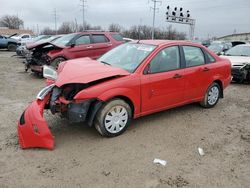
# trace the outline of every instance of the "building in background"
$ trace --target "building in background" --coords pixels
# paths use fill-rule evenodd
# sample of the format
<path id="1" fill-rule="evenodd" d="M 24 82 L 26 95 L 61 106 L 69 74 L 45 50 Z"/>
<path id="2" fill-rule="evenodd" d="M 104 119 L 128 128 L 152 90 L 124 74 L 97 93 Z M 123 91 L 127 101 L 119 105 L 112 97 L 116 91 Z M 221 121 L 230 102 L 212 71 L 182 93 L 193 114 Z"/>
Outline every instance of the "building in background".
<path id="1" fill-rule="evenodd" d="M 250 41 L 250 33 L 237 33 L 239 34 L 234 34 L 228 35 L 221 37 L 217 38 L 217 40 L 224 41 Z"/>
<path id="2" fill-rule="evenodd" d="M 4 27 L 0 27 L 0 35 L 4 35 L 7 36 L 12 35 L 17 33 L 18 34 L 25 34 L 23 33 L 27 34 L 34 35 L 33 31 L 32 30 L 22 29 L 11 29 Z"/>

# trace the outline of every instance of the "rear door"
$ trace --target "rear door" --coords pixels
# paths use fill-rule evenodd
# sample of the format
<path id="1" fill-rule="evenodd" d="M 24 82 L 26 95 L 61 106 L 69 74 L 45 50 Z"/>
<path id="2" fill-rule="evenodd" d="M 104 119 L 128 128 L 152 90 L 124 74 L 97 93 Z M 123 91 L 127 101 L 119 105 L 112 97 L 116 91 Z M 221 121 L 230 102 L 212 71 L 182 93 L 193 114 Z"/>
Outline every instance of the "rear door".
<path id="1" fill-rule="evenodd" d="M 185 100 L 190 101 L 196 100 L 201 98 L 204 97 L 206 91 L 208 87 L 212 82 L 212 64 L 206 62 L 206 57 L 202 49 L 198 47 L 194 46 L 184 46 L 182 47 L 183 51 L 185 60 L 186 67 L 184 73 L 185 79 L 186 77 L 185 86 L 185 92 L 184 96 Z"/>
<path id="2" fill-rule="evenodd" d="M 102 55 L 111 49 L 112 49 L 112 44 L 110 40 L 104 35 L 106 34 L 93 34 L 91 35 L 93 43 L 92 46 L 93 55 L 92 58 L 95 59 L 99 58 Z"/>
<path id="3" fill-rule="evenodd" d="M 141 86 L 142 94 L 142 113 L 145 114 L 152 112 L 157 111 L 171 107 L 179 104 L 183 102 L 184 92 L 184 85 L 185 81 L 183 75 L 184 70 L 182 68 L 180 53 L 178 46 L 172 46 L 163 49 L 155 56 L 149 64 L 147 68 L 147 72 L 142 77 Z"/>
<path id="4" fill-rule="evenodd" d="M 93 55 L 93 47 L 91 43 L 90 35 L 80 35 L 79 37 L 75 39 L 74 44 L 76 44 L 72 47 L 69 47 L 68 50 L 70 58 L 70 59 L 84 57 L 92 57 Z"/>

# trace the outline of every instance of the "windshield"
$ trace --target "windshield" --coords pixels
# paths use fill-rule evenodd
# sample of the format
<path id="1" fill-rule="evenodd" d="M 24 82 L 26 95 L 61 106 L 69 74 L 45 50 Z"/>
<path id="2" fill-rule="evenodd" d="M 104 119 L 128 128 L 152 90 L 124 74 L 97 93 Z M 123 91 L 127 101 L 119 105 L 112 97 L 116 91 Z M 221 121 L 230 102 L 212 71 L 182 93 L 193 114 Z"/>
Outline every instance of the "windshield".
<path id="1" fill-rule="evenodd" d="M 232 48 L 225 53 L 225 55 L 232 56 L 250 56 L 250 46 L 241 45 L 237 45 L 239 46 L 236 46 Z"/>
<path id="2" fill-rule="evenodd" d="M 131 73 L 135 71 L 136 69 L 141 63 L 156 47 L 157 46 L 137 43 L 126 43 L 115 48 L 108 52 L 97 60 L 101 62 L 112 66 L 121 68 L 126 70 Z"/>
<path id="3" fill-rule="evenodd" d="M 42 39 L 36 42 L 40 43 L 51 42 L 53 41 L 54 42 L 59 38 L 61 37 L 57 35 L 53 35 L 55 36 L 52 36 L 48 38 Z"/>
<path id="4" fill-rule="evenodd" d="M 70 40 L 74 38 L 77 34 L 75 32 L 74 34 L 70 34 L 63 36 L 60 38 L 54 41 L 53 44 L 57 45 L 58 46 L 66 46 L 69 42 Z"/>

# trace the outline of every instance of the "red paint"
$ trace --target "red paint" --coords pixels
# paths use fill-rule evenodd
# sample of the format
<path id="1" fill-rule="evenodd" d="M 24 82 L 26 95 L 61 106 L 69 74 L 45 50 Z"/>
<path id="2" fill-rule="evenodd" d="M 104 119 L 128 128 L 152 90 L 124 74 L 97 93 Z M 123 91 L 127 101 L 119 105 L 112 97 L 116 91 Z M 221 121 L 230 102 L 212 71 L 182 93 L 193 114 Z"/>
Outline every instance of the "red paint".
<path id="1" fill-rule="evenodd" d="M 18 125 L 18 129 L 19 143 L 21 147 L 21 148 L 26 149 L 24 148 L 38 147 L 42 148 L 53 149 L 54 147 L 54 139 L 48 127 L 47 123 L 43 117 L 43 113 L 45 104 L 48 102 L 50 96 L 48 94 L 43 101 L 37 100 L 31 103 L 31 105 L 25 110 L 24 119 L 25 117 L 25 122 L 22 126 L 19 120 Z"/>

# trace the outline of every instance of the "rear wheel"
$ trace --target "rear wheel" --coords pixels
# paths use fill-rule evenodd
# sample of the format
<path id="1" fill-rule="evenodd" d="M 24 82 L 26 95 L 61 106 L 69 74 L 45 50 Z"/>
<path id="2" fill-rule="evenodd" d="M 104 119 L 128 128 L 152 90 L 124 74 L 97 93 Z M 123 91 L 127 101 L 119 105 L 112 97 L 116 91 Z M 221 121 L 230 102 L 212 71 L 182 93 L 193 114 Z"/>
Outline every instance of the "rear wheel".
<path id="1" fill-rule="evenodd" d="M 55 68 L 53 69 L 57 69 L 58 67 L 61 62 L 66 60 L 66 59 L 62 57 L 58 57 L 56 58 L 52 61 L 50 65 L 53 67 Z"/>
<path id="2" fill-rule="evenodd" d="M 99 133 L 104 136 L 111 137 L 117 136 L 121 134 L 126 130 L 130 123 L 132 115 L 131 107 L 124 101 L 120 99 L 113 99 L 103 106 L 101 108 L 98 112 L 96 116 L 94 124 Z"/>
<path id="3" fill-rule="evenodd" d="M 17 45 L 15 44 L 10 43 L 9 45 L 8 43 L 7 49 L 8 47 L 8 51 L 16 51 Z"/>
<path id="4" fill-rule="evenodd" d="M 219 85 L 220 84 L 214 83 L 210 85 L 207 91 L 203 100 L 203 101 L 200 102 L 200 105 L 206 108 L 211 108 L 215 106 L 218 102 L 221 95 L 221 89 Z"/>

